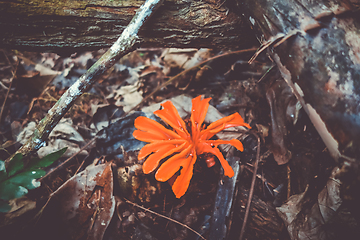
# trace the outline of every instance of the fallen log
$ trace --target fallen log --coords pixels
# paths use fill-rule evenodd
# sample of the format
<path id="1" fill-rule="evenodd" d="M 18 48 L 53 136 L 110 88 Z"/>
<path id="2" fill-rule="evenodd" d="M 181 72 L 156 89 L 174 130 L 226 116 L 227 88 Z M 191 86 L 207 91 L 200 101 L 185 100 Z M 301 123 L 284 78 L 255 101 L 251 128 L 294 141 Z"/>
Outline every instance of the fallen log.
<path id="1" fill-rule="evenodd" d="M 23 0 L 25 1 L 0 1 L 0 48 L 12 48 L 25 50 L 69 52 L 110 47 L 125 28 L 138 9 L 144 1 L 140 0 L 124 1 L 110 1 L 92 0 L 70 1 Z M 139 33 L 139 37 L 142 42 L 142 47 L 180 47 L 185 48 L 194 47 L 225 48 L 229 49 L 244 48 L 257 42 L 248 25 L 243 21 L 242 17 L 234 13 L 219 1 L 189 1 L 171 0 L 165 2 L 156 14 Z"/>

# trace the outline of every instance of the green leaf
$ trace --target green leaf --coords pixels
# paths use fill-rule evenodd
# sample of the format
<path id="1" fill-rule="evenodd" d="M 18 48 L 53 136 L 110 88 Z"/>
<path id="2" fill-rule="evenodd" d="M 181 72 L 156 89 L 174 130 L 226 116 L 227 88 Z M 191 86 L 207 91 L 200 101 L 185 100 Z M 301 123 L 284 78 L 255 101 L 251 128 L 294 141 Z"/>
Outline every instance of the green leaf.
<path id="1" fill-rule="evenodd" d="M 0 200 L 0 212 L 2 213 L 6 213 L 10 211 L 11 210 L 11 206 L 6 202 Z"/>
<path id="2" fill-rule="evenodd" d="M 5 162 L 1 160 L 0 161 L 0 182 L 2 182 L 5 178 L 6 180 L 7 175 L 6 173 Z"/>
<path id="3" fill-rule="evenodd" d="M 9 163 L 7 170 L 8 171 L 8 175 L 9 177 L 15 174 L 24 168 L 24 164 L 22 160 L 23 156 L 20 152 L 13 157 Z"/>
<path id="4" fill-rule="evenodd" d="M 50 165 L 61 157 L 68 148 L 64 148 L 39 159 L 33 159 L 30 163 L 28 167 L 23 171 L 24 167 L 23 158 L 23 154 L 16 154 L 10 162 L 8 167 L 9 168 L 5 169 L 5 165 L 4 161 L 0 160 L 0 199 L 7 201 L 13 199 L 18 198 L 28 193 L 28 191 L 36 188 L 40 186 L 40 182 L 36 181 L 39 178 L 43 177 L 46 173 L 45 171 L 39 168 L 46 167 Z M 8 209 L 6 204 L 2 201 L 0 201 L 0 212 L 5 211 Z M 6 174 L 6 169 L 8 172 L 8 174 Z"/>
<path id="5" fill-rule="evenodd" d="M 12 177 L 5 181 L 6 182 L 16 185 L 19 185 L 28 189 L 29 190 L 34 189 L 40 186 L 40 182 L 36 181 L 36 179 L 40 178 L 46 174 L 47 173 L 43 170 L 41 169 L 37 169 L 35 170 L 31 170 L 24 172 L 18 174 L 13 177 Z"/>
<path id="6" fill-rule="evenodd" d="M 53 153 L 49 154 L 41 159 L 33 159 L 27 169 L 36 169 L 50 166 L 51 164 L 57 160 L 64 154 L 67 149 L 67 147 L 64 148 Z"/>
<path id="7" fill-rule="evenodd" d="M 7 181 L 3 181 L 5 182 L 0 183 L 0 199 L 7 201 L 13 199 L 18 198 L 28 193 L 28 190 L 22 186 L 13 184 Z"/>

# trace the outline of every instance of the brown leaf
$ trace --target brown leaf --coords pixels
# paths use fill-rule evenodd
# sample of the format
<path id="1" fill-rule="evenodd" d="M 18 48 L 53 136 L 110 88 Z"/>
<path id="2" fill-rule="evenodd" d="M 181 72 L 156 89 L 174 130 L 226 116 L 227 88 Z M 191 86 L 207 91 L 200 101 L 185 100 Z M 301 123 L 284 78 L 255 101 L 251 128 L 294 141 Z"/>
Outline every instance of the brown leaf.
<path id="1" fill-rule="evenodd" d="M 340 187 L 341 183 L 340 180 L 335 178 L 336 174 L 340 169 L 336 167 L 333 171 L 326 185 L 318 195 L 317 200 L 313 205 L 309 206 L 307 199 L 308 188 L 303 193 L 291 196 L 287 202 L 277 209 L 278 214 L 284 221 L 292 240 L 319 239 L 329 239 L 328 236 L 329 229 L 326 229 L 325 225 L 336 215 L 336 213 L 342 202 L 340 195 Z"/>
<path id="2" fill-rule="evenodd" d="M 271 120 L 272 149 L 273 155 L 276 162 L 280 165 L 287 163 L 291 157 L 291 153 L 287 147 L 287 131 L 288 133 L 287 124 L 287 119 L 286 112 L 290 105 L 294 105 L 295 96 L 292 93 L 290 87 L 288 87 L 285 81 L 281 80 L 276 80 L 266 92 L 266 97 L 268 102 L 270 106 Z"/>
<path id="3" fill-rule="evenodd" d="M 49 204 L 46 208 L 47 212 L 42 220 L 43 224 L 42 229 L 46 228 L 53 229 L 51 234 L 57 239 L 102 239 L 105 231 L 113 215 L 115 207 L 115 201 L 113 195 L 113 176 L 110 164 L 101 164 L 103 165 L 91 166 L 71 178 L 66 182 L 56 191 L 52 194 Z"/>

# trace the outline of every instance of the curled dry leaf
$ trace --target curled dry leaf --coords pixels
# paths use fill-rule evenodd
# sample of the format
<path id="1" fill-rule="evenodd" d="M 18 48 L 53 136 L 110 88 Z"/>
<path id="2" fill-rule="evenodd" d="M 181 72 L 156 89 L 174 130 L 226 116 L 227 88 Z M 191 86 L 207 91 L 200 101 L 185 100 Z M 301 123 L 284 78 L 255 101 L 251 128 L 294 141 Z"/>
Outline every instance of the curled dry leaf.
<path id="1" fill-rule="evenodd" d="M 284 221 L 290 235 L 291 239 L 296 240 L 315 239 L 324 240 L 329 239 L 325 225 L 335 216 L 336 212 L 342 203 L 340 195 L 340 189 L 341 181 L 335 178 L 336 174 L 339 170 L 337 166 L 333 171 L 326 185 L 318 195 L 317 200 L 314 205 L 308 206 L 306 199 L 308 188 L 303 193 L 292 196 L 287 202 L 277 209 L 278 214 Z"/>
<path id="2" fill-rule="evenodd" d="M 53 79 L 62 72 L 52 70 L 52 69 L 45 66 L 41 64 L 37 64 L 26 58 L 22 56 L 18 56 L 20 59 L 20 68 L 17 73 L 17 77 L 14 86 L 21 94 L 25 90 L 26 93 L 35 96 L 39 95 Z"/>
<path id="3" fill-rule="evenodd" d="M 49 139 L 46 146 L 43 147 L 38 150 L 38 154 L 40 158 L 41 158 L 51 153 L 59 150 L 67 146 L 67 150 L 62 157 L 69 157 L 76 153 L 80 151 L 81 147 L 81 145 L 85 143 L 84 139 L 74 127 L 71 119 L 62 119 L 54 128 L 50 134 Z M 80 152 L 80 155 L 84 155 L 88 154 L 86 150 Z"/>
<path id="4" fill-rule="evenodd" d="M 162 53 L 161 58 L 163 61 L 165 66 L 164 67 L 163 71 L 165 75 L 168 75 L 171 71 L 173 69 L 188 69 L 196 65 L 202 61 L 210 57 L 210 50 L 208 49 L 203 48 L 198 50 L 199 49 L 184 49 L 172 48 L 168 48 Z"/>
<path id="5" fill-rule="evenodd" d="M 287 112 L 290 111 L 290 118 L 294 118 L 293 122 L 295 122 L 295 116 L 297 115 L 296 106 L 297 101 L 290 88 L 285 81 L 281 80 L 276 80 L 266 92 L 266 96 L 268 103 L 270 107 L 271 121 L 272 150 L 273 155 L 276 162 L 280 165 L 286 164 L 291 157 L 291 153 L 288 149 L 287 143 L 289 138 L 287 137 L 288 131 L 287 125 L 288 119 Z"/>

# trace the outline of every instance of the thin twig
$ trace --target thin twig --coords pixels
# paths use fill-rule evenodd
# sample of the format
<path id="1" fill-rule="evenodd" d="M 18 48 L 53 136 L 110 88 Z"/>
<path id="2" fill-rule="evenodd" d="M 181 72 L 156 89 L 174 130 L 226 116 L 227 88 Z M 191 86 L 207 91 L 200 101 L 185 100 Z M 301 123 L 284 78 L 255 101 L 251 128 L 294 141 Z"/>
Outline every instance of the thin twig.
<path id="1" fill-rule="evenodd" d="M 256 160 L 254 166 L 254 171 L 253 173 L 251 185 L 248 198 L 247 204 L 245 212 L 244 220 L 242 226 L 240 235 L 239 240 L 242 240 L 244 235 L 247 222 L 249 214 L 251 204 L 254 191 L 255 183 L 257 175 L 258 164 L 260 160 L 260 137 L 255 133 L 251 133 L 257 137 L 257 149 Z"/>
<path id="2" fill-rule="evenodd" d="M 289 165 L 287 165 L 287 178 L 288 182 L 287 189 L 287 199 L 291 198 L 290 197 L 291 191 L 291 169 Z"/>
<path id="3" fill-rule="evenodd" d="M 266 178 L 261 174 L 256 174 L 256 177 L 262 181 L 263 183 L 267 183 L 269 185 L 273 188 L 277 188 L 276 187 L 273 183 L 268 182 Z M 246 164 L 248 165 L 244 165 L 244 168 L 252 173 L 254 173 L 253 169 L 252 168 L 253 166 L 248 163 Z"/>
<path id="4" fill-rule="evenodd" d="M 93 138 L 77 152 L 75 153 L 67 159 L 61 164 L 59 165 L 55 168 L 48 172 L 46 175 L 39 179 L 40 182 L 42 180 L 57 170 L 65 164 L 71 160 L 77 155 L 90 145 L 97 137 L 96 136 Z"/>
<path id="5" fill-rule="evenodd" d="M 250 49 L 246 49 L 230 52 L 218 55 L 203 61 L 196 65 L 188 69 L 187 69 L 172 77 L 170 79 L 159 86 L 148 95 L 144 98 L 143 98 L 141 102 L 131 109 L 128 113 L 134 110 L 135 110 L 143 104 L 143 103 L 157 92 L 174 81 L 175 80 L 183 75 L 196 69 L 207 63 L 216 59 L 221 58 L 225 56 L 233 55 L 237 54 L 253 52 L 257 50 L 257 48 L 252 48 Z"/>
<path id="6" fill-rule="evenodd" d="M 191 228 L 184 224 L 168 217 L 160 214 L 158 213 L 141 206 L 126 199 L 124 199 L 126 203 L 128 203 L 143 210 L 151 213 L 158 216 L 166 219 L 182 226 L 186 228 L 191 231 L 197 235 L 201 238 L 205 240 L 206 240 L 203 236 Z"/>
<path id="7" fill-rule="evenodd" d="M 259 54 L 269 47 L 273 42 L 272 39 L 270 42 L 270 40 L 268 41 L 261 46 L 250 59 L 248 62 L 248 64 L 252 64 L 255 60 Z"/>
<path id="8" fill-rule="evenodd" d="M 259 49 L 254 55 L 248 62 L 250 65 L 256 59 L 258 55 L 272 45 L 273 45 L 273 48 L 276 48 L 290 38 L 299 34 L 301 32 L 298 30 L 294 30 L 285 35 L 282 33 L 277 34 L 276 36 L 272 37 L 262 45 Z"/>
<path id="9" fill-rule="evenodd" d="M 85 162 L 86 158 L 85 157 L 76 171 L 73 175 L 76 175 L 80 170 Z"/>
<path id="10" fill-rule="evenodd" d="M 7 92 L 5 96 L 5 98 L 1 108 L 0 115 L 0 121 L 1 121 L 3 113 L 8 96 L 11 89 L 12 83 L 17 71 L 19 62 L 17 59 L 16 64 L 16 65 L 15 69 L 11 70 L 12 74 L 12 78 L 11 76 L 10 81 L 7 91 Z M 3 53 L 5 56 L 9 64 L 11 65 L 11 63 L 6 55 L 4 51 L 3 52 Z M 12 66 L 11 68 L 13 68 Z"/>
<path id="11" fill-rule="evenodd" d="M 261 78 L 256 82 L 259 83 L 269 74 L 271 70 L 275 68 L 276 65 L 272 65 L 261 77 Z"/>
<path id="12" fill-rule="evenodd" d="M 94 212 L 92 217 L 91 218 L 91 224 L 89 229 L 88 230 L 88 235 L 92 233 L 95 223 L 96 219 L 100 212 L 101 195 L 102 194 L 101 189 L 97 189 L 97 192 L 94 193 L 98 196 L 96 200 L 95 198 L 96 210 Z"/>

